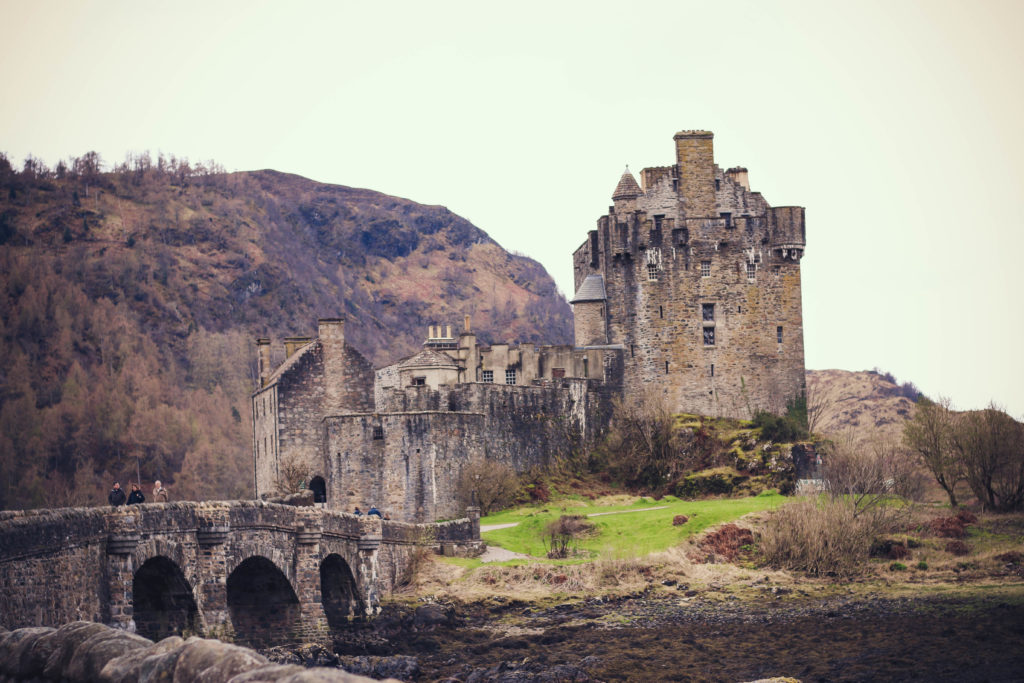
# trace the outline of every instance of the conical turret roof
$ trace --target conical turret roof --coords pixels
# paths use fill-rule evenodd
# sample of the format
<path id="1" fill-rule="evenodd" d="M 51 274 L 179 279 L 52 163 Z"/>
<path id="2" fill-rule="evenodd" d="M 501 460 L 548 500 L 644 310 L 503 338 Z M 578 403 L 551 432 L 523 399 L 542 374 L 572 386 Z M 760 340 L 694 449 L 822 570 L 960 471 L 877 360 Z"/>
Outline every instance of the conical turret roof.
<path id="1" fill-rule="evenodd" d="M 612 200 L 615 201 L 622 199 L 633 199 L 642 196 L 643 192 L 639 185 L 627 166 L 616 187 L 612 196 Z"/>

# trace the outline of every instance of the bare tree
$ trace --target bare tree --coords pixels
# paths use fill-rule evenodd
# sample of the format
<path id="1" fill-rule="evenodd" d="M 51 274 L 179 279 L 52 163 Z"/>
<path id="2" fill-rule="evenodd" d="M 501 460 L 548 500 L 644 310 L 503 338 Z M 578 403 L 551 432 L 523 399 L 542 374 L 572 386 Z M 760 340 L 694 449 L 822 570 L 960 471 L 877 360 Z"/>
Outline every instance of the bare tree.
<path id="1" fill-rule="evenodd" d="M 956 417 L 950 409 L 950 402 L 948 398 L 940 397 L 934 402 L 923 396 L 917 402 L 913 419 L 905 424 L 903 434 L 903 441 L 917 456 L 947 494 L 952 508 L 958 504 L 955 492 L 956 485 L 964 479 L 965 474 L 963 460 L 955 448 L 953 436 Z"/>
<path id="2" fill-rule="evenodd" d="M 896 440 L 851 432 L 834 442 L 823 457 L 822 477 L 830 498 L 841 498 L 853 505 L 854 517 L 868 512 L 877 513 L 880 509 L 896 512 L 889 503 L 896 499 L 915 500 L 920 497 L 922 490 L 921 475 L 914 469 L 912 460 Z"/>
<path id="3" fill-rule="evenodd" d="M 805 390 L 807 430 L 811 433 L 816 433 L 821 424 L 823 417 L 833 404 L 833 400 L 829 397 L 827 392 L 821 387 L 817 385 L 808 384 Z"/>
<path id="4" fill-rule="evenodd" d="M 675 417 L 665 396 L 652 386 L 623 399 L 616 399 L 613 412 L 614 416 L 606 441 L 611 470 L 627 484 L 656 487 L 674 479 L 683 473 L 687 463 L 682 454 L 685 449 L 682 436 L 675 427 Z"/>
<path id="5" fill-rule="evenodd" d="M 312 477 L 312 470 L 310 466 L 295 456 L 288 456 L 281 459 L 275 483 L 276 492 L 281 496 L 299 492 Z"/>
<path id="6" fill-rule="evenodd" d="M 468 462 L 461 470 L 456 485 L 456 495 L 462 505 L 466 506 L 475 504 L 480 507 L 481 514 L 485 516 L 510 504 L 519 488 L 519 477 L 511 467 L 503 463 L 481 459 Z"/>
<path id="7" fill-rule="evenodd" d="M 963 463 L 967 481 L 973 492 L 987 509 L 1000 512 L 1017 510 L 1024 507 L 1024 426 L 993 403 L 987 409 L 962 414 L 953 433 L 954 445 Z"/>

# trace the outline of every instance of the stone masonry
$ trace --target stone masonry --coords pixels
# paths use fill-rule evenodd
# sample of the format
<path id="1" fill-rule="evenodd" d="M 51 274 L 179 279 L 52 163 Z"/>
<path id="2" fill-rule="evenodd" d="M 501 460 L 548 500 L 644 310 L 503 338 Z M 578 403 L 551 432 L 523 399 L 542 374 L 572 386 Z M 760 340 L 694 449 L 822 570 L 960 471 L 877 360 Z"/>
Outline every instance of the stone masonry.
<path id="1" fill-rule="evenodd" d="M 471 508 L 470 517 L 441 524 L 415 525 L 329 511 L 319 507 L 295 507 L 251 501 L 149 504 L 115 508 L 81 508 L 5 513 L 0 519 L 0 627 L 55 626 L 75 620 L 98 621 L 156 639 L 186 630 L 216 634 L 233 633 L 239 641 L 251 644 L 278 643 L 322 633 L 334 622 L 376 613 L 381 596 L 393 589 L 408 569 L 409 558 L 417 546 L 426 545 L 440 552 L 471 553 L 479 544 L 479 512 Z"/>
<path id="2" fill-rule="evenodd" d="M 613 204 L 574 254 L 576 340 L 578 345 L 620 345 L 625 349 L 623 386 L 626 395 L 651 390 L 665 396 L 675 411 L 749 418 L 758 410 L 782 411 L 786 402 L 805 391 L 800 262 L 806 244 L 803 207 L 770 207 L 760 194 L 750 190 L 747 169 L 735 167 L 723 172 L 714 162 L 712 132 L 687 130 L 675 135 L 676 163 L 672 166 L 643 169 L 639 185 L 627 168 L 613 194 Z"/>

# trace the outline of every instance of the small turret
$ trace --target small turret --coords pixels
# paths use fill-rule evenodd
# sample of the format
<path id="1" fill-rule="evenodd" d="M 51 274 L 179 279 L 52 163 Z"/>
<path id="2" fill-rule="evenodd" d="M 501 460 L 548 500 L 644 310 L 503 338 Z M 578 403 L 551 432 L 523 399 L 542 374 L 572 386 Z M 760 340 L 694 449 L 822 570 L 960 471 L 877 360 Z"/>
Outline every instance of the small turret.
<path id="1" fill-rule="evenodd" d="M 805 212 L 804 207 L 770 207 L 768 214 L 769 222 L 770 246 L 774 255 L 782 260 L 799 261 L 803 254 L 806 245 L 805 234 Z"/>
<path id="2" fill-rule="evenodd" d="M 643 191 L 632 174 L 627 166 L 618 183 L 612 195 L 612 200 L 617 203 L 623 200 L 633 200 L 644 195 Z"/>

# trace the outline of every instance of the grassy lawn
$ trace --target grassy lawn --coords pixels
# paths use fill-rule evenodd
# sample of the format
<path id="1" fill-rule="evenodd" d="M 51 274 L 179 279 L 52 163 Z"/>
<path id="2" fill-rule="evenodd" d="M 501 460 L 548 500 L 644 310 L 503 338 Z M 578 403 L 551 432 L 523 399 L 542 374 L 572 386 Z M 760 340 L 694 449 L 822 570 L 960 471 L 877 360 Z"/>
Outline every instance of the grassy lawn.
<path id="1" fill-rule="evenodd" d="M 633 499 L 617 505 L 602 505 L 574 500 L 554 501 L 544 505 L 527 506 L 501 512 L 481 519 L 481 525 L 517 523 L 515 527 L 484 532 L 483 538 L 489 544 L 540 558 L 546 557 L 547 550 L 543 538 L 543 531 L 548 523 L 563 514 L 586 515 L 597 513 L 629 511 L 624 513 L 591 517 L 587 520 L 596 525 L 598 533 L 579 542 L 578 547 L 594 555 L 611 554 L 617 557 L 642 556 L 677 545 L 688 537 L 714 525 L 734 520 L 748 513 L 775 508 L 788 499 L 774 492 L 766 492 L 758 496 L 746 498 L 685 501 L 670 496 L 657 501 L 647 498 Z M 672 526 L 673 517 L 680 514 L 688 516 L 689 522 L 680 526 Z M 651 506 L 663 509 L 640 511 Z"/>

